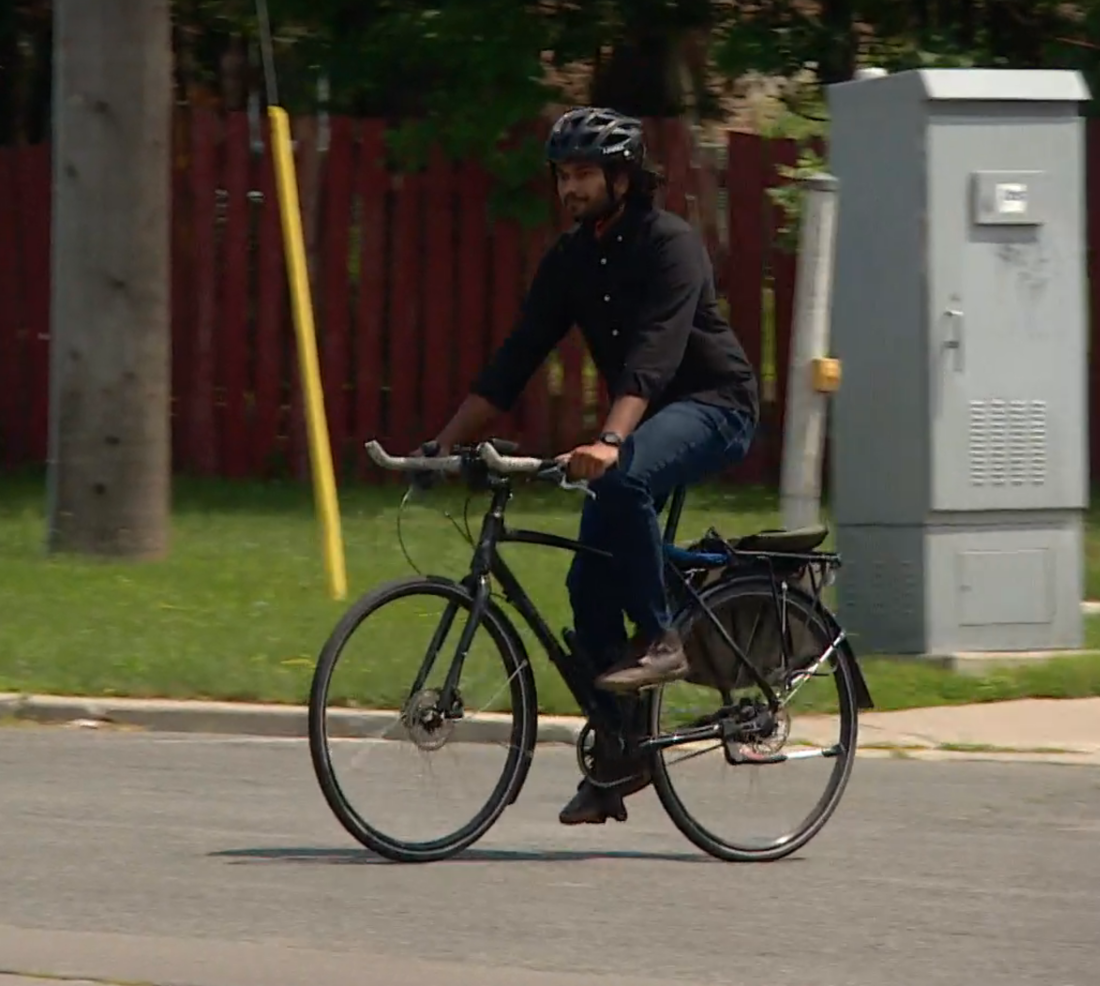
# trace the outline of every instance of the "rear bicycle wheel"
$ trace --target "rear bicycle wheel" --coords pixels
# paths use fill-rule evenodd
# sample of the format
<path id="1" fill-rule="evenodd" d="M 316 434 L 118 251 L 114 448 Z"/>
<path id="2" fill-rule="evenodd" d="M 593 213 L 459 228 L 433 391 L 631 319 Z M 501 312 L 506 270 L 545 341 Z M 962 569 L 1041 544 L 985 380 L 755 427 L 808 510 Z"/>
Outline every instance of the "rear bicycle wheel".
<path id="1" fill-rule="evenodd" d="M 716 858 L 737 862 L 778 860 L 799 850 L 819 833 L 838 806 L 849 779 L 857 748 L 858 708 L 854 669 L 855 657 L 845 640 L 833 648 L 839 630 L 830 614 L 806 592 L 793 584 L 778 590 L 769 578 L 752 576 L 719 583 L 702 596 L 753 666 L 762 673 L 782 703 L 779 716 L 770 716 L 760 688 L 742 668 L 737 674 L 734 655 L 697 605 L 680 615 L 679 629 L 689 653 L 697 654 L 701 634 L 710 634 L 710 652 L 733 678 L 733 704 L 766 724 L 763 732 L 729 742 L 736 763 L 729 763 L 726 742 L 717 738 L 664 749 L 654 755 L 654 785 L 661 803 L 677 828 L 696 846 Z M 654 695 L 651 713 L 652 735 L 666 735 L 684 727 L 732 719 L 714 686 L 673 681 Z M 799 675 L 818 664 L 813 676 Z M 723 653 L 714 654 L 716 639 Z"/>
<path id="2" fill-rule="evenodd" d="M 384 857 L 399 862 L 434 862 L 458 853 L 485 835 L 517 793 L 525 778 L 535 746 L 537 707 L 534 676 L 514 630 L 494 604 L 487 608 L 475 632 L 457 685 L 461 708 L 442 709 L 439 693 L 453 662 L 463 625 L 470 619 L 474 599 L 464 587 L 448 579 L 415 577 L 385 584 L 361 597 L 341 619 L 323 648 L 314 675 L 309 704 L 309 744 L 315 773 L 328 805 L 345 830 L 366 847 Z M 452 814 L 450 799 L 424 795 L 425 780 L 435 786 L 450 779 L 484 790 Z M 366 701 L 395 707 L 393 711 L 363 708 Z"/>

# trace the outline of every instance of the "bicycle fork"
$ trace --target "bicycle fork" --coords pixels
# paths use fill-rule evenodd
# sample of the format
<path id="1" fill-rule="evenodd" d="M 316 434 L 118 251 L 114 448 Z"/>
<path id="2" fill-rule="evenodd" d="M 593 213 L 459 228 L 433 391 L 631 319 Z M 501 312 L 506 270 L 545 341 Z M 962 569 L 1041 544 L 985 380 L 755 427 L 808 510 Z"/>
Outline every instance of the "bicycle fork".
<path id="1" fill-rule="evenodd" d="M 458 683 L 475 634 L 484 616 L 490 595 L 489 578 L 484 576 L 476 580 L 469 576 L 464 582 L 467 588 L 474 582 L 471 594 L 473 599 L 469 617 L 460 635 L 453 659 L 440 692 L 439 709 L 446 717 L 460 717 L 463 711 L 458 693 Z M 408 696 L 409 700 L 424 688 L 444 642 L 452 628 L 460 606 L 457 601 L 451 601 L 447 606 L 434 632 L 426 653 Z"/>

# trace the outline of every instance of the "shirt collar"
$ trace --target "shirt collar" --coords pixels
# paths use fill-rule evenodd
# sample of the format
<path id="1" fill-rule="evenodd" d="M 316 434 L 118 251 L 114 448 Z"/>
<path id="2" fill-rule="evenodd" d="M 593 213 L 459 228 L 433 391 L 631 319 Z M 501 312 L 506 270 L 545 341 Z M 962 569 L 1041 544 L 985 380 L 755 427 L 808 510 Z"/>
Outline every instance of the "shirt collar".
<path id="1" fill-rule="evenodd" d="M 597 237 L 595 223 L 585 223 L 585 232 L 588 239 L 595 244 L 603 244 L 609 240 L 628 241 L 634 237 L 644 221 L 653 211 L 653 207 L 640 203 L 628 201 L 625 205 L 622 213 L 614 223 L 609 226 L 602 237 Z"/>

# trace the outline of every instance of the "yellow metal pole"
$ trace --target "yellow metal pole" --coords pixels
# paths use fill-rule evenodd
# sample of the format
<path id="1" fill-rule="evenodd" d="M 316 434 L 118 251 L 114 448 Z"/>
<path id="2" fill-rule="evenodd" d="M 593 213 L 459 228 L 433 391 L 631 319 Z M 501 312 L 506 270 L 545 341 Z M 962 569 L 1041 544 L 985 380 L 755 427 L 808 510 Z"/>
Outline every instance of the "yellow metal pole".
<path id="1" fill-rule="evenodd" d="M 347 589 L 344 547 L 319 366 L 312 304 L 288 116 L 283 108 L 269 105 L 268 111 L 284 241 L 284 249 L 290 287 L 305 408 L 315 502 L 322 525 L 324 561 L 331 596 L 339 601 L 346 597 Z"/>

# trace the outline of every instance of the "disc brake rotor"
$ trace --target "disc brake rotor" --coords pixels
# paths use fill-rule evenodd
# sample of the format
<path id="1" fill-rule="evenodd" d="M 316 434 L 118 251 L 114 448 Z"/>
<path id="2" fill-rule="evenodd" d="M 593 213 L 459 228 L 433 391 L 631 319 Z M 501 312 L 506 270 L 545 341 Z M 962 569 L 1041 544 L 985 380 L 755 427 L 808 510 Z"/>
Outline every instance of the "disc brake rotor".
<path id="1" fill-rule="evenodd" d="M 455 720 L 445 717 L 440 708 L 440 695 L 436 689 L 425 689 L 413 695 L 403 710 L 402 720 L 413 742 L 422 751 L 433 752 L 442 748 L 452 737 L 455 727 Z"/>
<path id="2" fill-rule="evenodd" d="M 791 723 L 790 714 L 786 708 L 782 708 L 774 714 L 774 730 L 767 736 L 756 737 L 750 742 L 745 745 L 754 752 L 763 755 L 773 755 L 779 753 L 785 745 L 790 735 Z"/>

